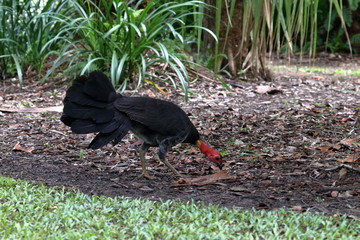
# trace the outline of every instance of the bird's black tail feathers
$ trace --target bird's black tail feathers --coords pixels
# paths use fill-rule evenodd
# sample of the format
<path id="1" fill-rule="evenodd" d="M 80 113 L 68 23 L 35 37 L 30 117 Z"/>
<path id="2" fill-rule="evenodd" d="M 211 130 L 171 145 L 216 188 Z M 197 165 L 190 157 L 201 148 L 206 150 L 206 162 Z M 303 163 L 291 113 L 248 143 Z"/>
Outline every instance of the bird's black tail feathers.
<path id="1" fill-rule="evenodd" d="M 81 76 L 74 80 L 73 85 L 67 90 L 65 99 L 63 113 L 61 117 L 61 120 L 65 125 L 70 126 L 72 131 L 79 134 L 93 133 L 98 132 L 97 136 L 93 139 L 88 148 L 96 149 L 101 147 L 112 141 L 115 145 L 126 135 L 130 128 L 130 120 L 125 114 L 118 111 L 114 108 L 114 101 L 122 95 L 117 94 L 109 79 L 101 71 L 93 71 L 87 76 Z"/>

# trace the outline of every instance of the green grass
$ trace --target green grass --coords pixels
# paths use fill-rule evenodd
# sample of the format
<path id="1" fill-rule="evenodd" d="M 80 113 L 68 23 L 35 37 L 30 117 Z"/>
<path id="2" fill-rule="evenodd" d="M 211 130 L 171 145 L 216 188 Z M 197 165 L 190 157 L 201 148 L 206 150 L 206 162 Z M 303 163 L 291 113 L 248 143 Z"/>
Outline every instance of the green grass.
<path id="1" fill-rule="evenodd" d="M 315 73 L 334 74 L 338 75 L 355 76 L 360 76 L 360 70 L 337 69 L 332 68 L 310 67 L 301 67 L 291 66 L 280 65 L 276 66 L 266 66 L 274 71 L 282 69 L 286 69 L 295 70 L 300 72 L 313 74 Z"/>
<path id="2" fill-rule="evenodd" d="M 353 70 L 341 69 L 335 69 L 335 71 L 333 71 L 337 74 L 348 75 L 360 76 L 360 70 L 352 71 Z"/>
<path id="3" fill-rule="evenodd" d="M 155 202 L 147 200 L 134 200 L 120 197 L 112 198 L 85 195 L 76 191 L 71 191 L 58 188 L 48 188 L 41 186 L 34 186 L 27 182 L 0 177 L 0 236 L 4 239 L 356 239 L 360 230 L 360 221 L 348 220 L 343 216 L 329 217 L 307 213 L 298 214 L 282 210 L 276 211 L 244 211 L 200 204 L 171 201 L 161 202 Z"/>

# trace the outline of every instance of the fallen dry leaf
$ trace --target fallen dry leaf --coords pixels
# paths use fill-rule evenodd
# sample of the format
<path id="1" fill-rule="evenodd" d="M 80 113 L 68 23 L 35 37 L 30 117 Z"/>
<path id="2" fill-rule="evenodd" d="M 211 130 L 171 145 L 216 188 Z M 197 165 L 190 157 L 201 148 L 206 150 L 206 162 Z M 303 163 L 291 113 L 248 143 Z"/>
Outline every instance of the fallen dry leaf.
<path id="1" fill-rule="evenodd" d="M 212 134 L 212 131 L 209 129 L 207 129 L 203 131 L 203 135 L 206 136 L 208 136 Z"/>
<path id="2" fill-rule="evenodd" d="M 348 198 L 353 197 L 353 192 L 348 190 L 349 191 L 347 191 L 343 193 L 339 193 L 338 196 L 340 198 Z"/>
<path id="3" fill-rule="evenodd" d="M 155 190 L 147 186 L 143 186 L 140 188 L 138 189 L 142 191 L 149 192 L 153 191 Z"/>
<path id="4" fill-rule="evenodd" d="M 339 192 L 337 191 L 332 191 L 331 194 L 332 197 L 337 197 L 339 194 Z"/>
<path id="5" fill-rule="evenodd" d="M 341 119 L 340 118 L 340 122 L 344 123 L 350 120 L 352 118 L 346 117 Z"/>
<path id="6" fill-rule="evenodd" d="M 319 146 L 321 147 L 317 147 L 319 148 L 321 152 L 329 154 L 333 154 L 333 151 L 331 150 L 332 148 L 332 146 Z"/>
<path id="7" fill-rule="evenodd" d="M 262 94 L 268 93 L 269 94 L 273 94 L 280 93 L 281 91 L 280 89 L 268 86 L 262 85 L 258 86 L 257 85 L 255 92 Z"/>
<path id="8" fill-rule="evenodd" d="M 293 206 L 292 209 L 294 211 L 302 211 L 303 210 L 302 206 L 296 205 L 298 206 Z"/>
<path id="9" fill-rule="evenodd" d="M 347 172 L 346 168 L 341 168 L 339 172 L 339 179 L 342 179 L 346 176 Z"/>
<path id="10" fill-rule="evenodd" d="M 18 129 L 20 126 L 20 124 L 11 124 L 13 125 L 9 125 L 9 129 Z"/>
<path id="11" fill-rule="evenodd" d="M 214 174 L 203 176 L 202 176 L 195 178 L 182 178 L 175 182 L 174 182 L 172 186 L 194 185 L 200 186 L 212 184 L 216 183 L 217 181 L 235 178 L 229 174 L 228 171 L 224 170 Z"/>
<path id="12" fill-rule="evenodd" d="M 340 149 L 341 151 L 341 145 L 337 144 L 336 144 L 332 146 L 331 149 L 339 151 Z"/>
<path id="13" fill-rule="evenodd" d="M 145 91 L 148 96 L 149 97 L 154 98 L 157 96 L 149 89 Z"/>
<path id="14" fill-rule="evenodd" d="M 326 79 L 322 76 L 312 76 L 313 79 L 319 80 L 323 80 Z"/>
<path id="15" fill-rule="evenodd" d="M 351 147 L 360 147 L 360 143 L 358 139 L 357 139 L 347 138 L 349 139 L 344 139 L 340 141 L 340 143 L 346 146 Z"/>
<path id="16" fill-rule="evenodd" d="M 345 162 L 349 163 L 353 162 L 360 161 L 360 156 L 350 156 L 348 157 L 347 157 L 343 159 L 337 159 L 336 161 L 344 163 Z"/>
<path id="17" fill-rule="evenodd" d="M 341 149 L 341 145 L 337 144 L 333 145 L 327 145 L 318 147 L 319 150 L 324 153 L 329 154 L 333 154 L 334 152 L 334 150 L 339 151 Z"/>
<path id="18" fill-rule="evenodd" d="M 250 192 L 250 190 L 246 188 L 238 186 L 234 186 L 236 187 L 231 187 L 230 190 L 236 192 Z"/>
<path id="19" fill-rule="evenodd" d="M 180 178 L 177 182 L 179 184 L 186 184 L 186 180 L 184 178 Z"/>
<path id="20" fill-rule="evenodd" d="M 62 112 L 63 110 L 63 106 L 56 106 L 52 107 L 36 108 L 25 108 L 27 107 L 21 108 L 0 108 L 0 112 L 16 112 L 14 113 L 23 112 L 31 112 L 35 113 L 42 112 Z"/>
<path id="21" fill-rule="evenodd" d="M 25 152 L 30 153 L 35 149 L 33 148 L 25 148 L 21 146 L 19 142 L 18 143 L 17 142 L 13 148 L 14 151 L 21 151 Z"/>

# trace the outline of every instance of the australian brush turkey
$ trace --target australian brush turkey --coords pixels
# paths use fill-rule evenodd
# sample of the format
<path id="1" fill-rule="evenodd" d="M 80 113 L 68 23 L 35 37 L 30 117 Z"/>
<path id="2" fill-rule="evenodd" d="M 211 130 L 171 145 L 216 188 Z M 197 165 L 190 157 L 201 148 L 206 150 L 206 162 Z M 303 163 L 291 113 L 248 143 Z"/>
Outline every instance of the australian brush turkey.
<path id="1" fill-rule="evenodd" d="M 117 93 L 108 78 L 101 71 L 93 71 L 87 76 L 81 76 L 74 80 L 73 85 L 67 90 L 61 120 L 64 124 L 71 127 L 72 132 L 79 134 L 98 133 L 88 147 L 93 149 L 97 149 L 111 142 L 115 145 L 127 134 L 130 129 L 142 142 L 140 153 L 142 172 L 141 176 L 151 178 L 147 171 L 145 164 L 145 155 L 149 147 L 159 147 L 158 155 L 161 161 L 176 175 L 180 175 L 178 171 L 167 161 L 166 154 L 169 148 L 180 143 L 189 143 L 194 144 L 199 147 L 200 151 L 204 154 L 221 169 L 223 165 L 220 154 L 207 145 L 200 139 L 200 135 L 184 111 L 179 107 L 173 103 L 167 101 L 146 97 L 127 97 Z"/>

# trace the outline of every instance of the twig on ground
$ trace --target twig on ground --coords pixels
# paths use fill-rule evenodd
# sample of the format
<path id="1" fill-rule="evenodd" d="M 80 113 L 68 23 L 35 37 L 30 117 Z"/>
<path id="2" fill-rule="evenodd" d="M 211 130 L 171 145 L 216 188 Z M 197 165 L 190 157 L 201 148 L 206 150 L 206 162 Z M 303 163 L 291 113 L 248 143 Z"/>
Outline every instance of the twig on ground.
<path id="1" fill-rule="evenodd" d="M 360 172 L 360 168 L 357 168 L 347 164 L 340 164 L 340 165 L 333 167 L 325 169 L 325 171 L 331 171 L 336 170 L 343 167 L 346 168 L 356 171 Z"/>

